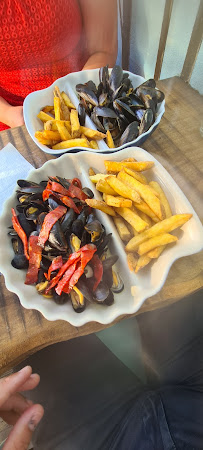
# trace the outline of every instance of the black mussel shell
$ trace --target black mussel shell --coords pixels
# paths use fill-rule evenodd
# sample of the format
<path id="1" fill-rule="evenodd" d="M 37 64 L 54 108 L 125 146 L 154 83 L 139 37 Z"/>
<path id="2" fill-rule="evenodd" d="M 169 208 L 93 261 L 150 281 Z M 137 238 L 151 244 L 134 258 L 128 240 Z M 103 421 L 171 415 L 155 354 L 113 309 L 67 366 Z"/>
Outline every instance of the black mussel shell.
<path id="1" fill-rule="evenodd" d="M 27 236 L 28 237 L 35 228 L 33 223 L 30 221 L 28 221 L 24 214 L 25 213 L 19 213 L 18 216 L 17 216 L 21 226 L 25 232 Z"/>
<path id="2" fill-rule="evenodd" d="M 155 88 L 156 86 L 156 81 L 153 79 L 149 79 L 143 83 L 142 82 L 142 86 L 145 86 Z"/>
<path id="3" fill-rule="evenodd" d="M 80 219 L 76 219 L 72 224 L 72 225 L 71 229 L 73 234 L 74 234 L 80 238 L 81 238 L 84 227 L 84 225 L 83 220 Z"/>
<path id="4" fill-rule="evenodd" d="M 52 210 L 56 209 L 59 205 L 59 203 L 54 199 L 50 196 L 48 199 L 48 201 L 49 209 Z"/>
<path id="5" fill-rule="evenodd" d="M 72 233 L 69 238 L 69 244 L 70 248 L 73 253 L 77 251 L 78 251 L 81 246 L 81 241 L 78 236 L 73 233 Z"/>
<path id="6" fill-rule="evenodd" d="M 94 108 L 94 111 L 97 116 L 102 117 L 114 119 L 118 118 L 117 117 L 117 115 L 111 108 L 98 106 Z"/>
<path id="7" fill-rule="evenodd" d="M 30 204 L 29 203 L 26 207 L 25 205 L 24 212 L 25 216 L 27 219 L 28 220 L 33 220 L 33 221 L 37 219 L 40 213 L 45 209 L 43 205 L 35 204 L 34 202 Z"/>
<path id="8" fill-rule="evenodd" d="M 63 292 L 62 291 L 61 295 L 58 295 L 54 290 L 53 294 L 53 298 L 56 304 L 57 303 L 59 305 L 65 304 L 67 302 L 71 299 L 70 294 L 67 294 Z"/>
<path id="9" fill-rule="evenodd" d="M 98 100 L 95 93 L 87 86 L 81 84 L 77 84 L 76 86 L 76 90 L 82 98 L 91 104 L 95 106 L 98 106 Z"/>
<path id="10" fill-rule="evenodd" d="M 105 305 L 110 306 L 114 303 L 114 296 L 112 291 L 110 289 L 109 294 L 108 296 L 104 302 Z"/>
<path id="11" fill-rule="evenodd" d="M 117 89 L 118 89 L 121 84 L 123 77 L 123 70 L 120 66 L 116 65 L 115 65 L 112 70 L 111 73 L 109 80 L 110 87 L 114 93 Z"/>
<path id="12" fill-rule="evenodd" d="M 51 246 L 61 251 L 66 251 L 68 245 L 63 232 L 61 228 L 60 223 L 57 221 L 53 226 L 50 232 L 48 241 Z"/>
<path id="13" fill-rule="evenodd" d="M 146 109 L 141 121 L 139 129 L 139 135 L 143 134 L 145 132 L 150 128 L 153 123 L 154 119 L 153 111 L 150 109 Z"/>
<path id="14" fill-rule="evenodd" d="M 97 88 L 95 84 L 92 80 L 90 80 L 84 84 L 86 85 L 86 86 L 96 94 L 97 94 Z"/>
<path id="15" fill-rule="evenodd" d="M 97 253 L 100 258 L 107 247 L 111 239 L 112 233 L 108 233 L 110 234 L 104 236 L 102 241 L 101 241 L 97 247 Z"/>
<path id="16" fill-rule="evenodd" d="M 55 177 L 57 178 L 59 182 L 64 188 L 68 189 L 71 183 L 66 179 L 59 176 Z"/>
<path id="17" fill-rule="evenodd" d="M 85 225 L 85 229 L 91 236 L 91 242 L 94 242 L 100 239 L 100 238 L 103 233 L 104 229 L 101 223 L 96 219 L 93 221 L 89 222 Z"/>
<path id="18" fill-rule="evenodd" d="M 83 275 L 78 281 L 76 287 L 78 288 L 85 298 L 85 299 L 91 303 L 93 303 L 93 295 L 92 290 L 88 285 L 88 283 L 85 276 Z"/>
<path id="19" fill-rule="evenodd" d="M 94 301 L 98 303 L 104 303 L 104 302 L 107 298 L 109 294 L 109 289 L 107 285 L 102 281 L 101 281 L 96 289 L 94 293 Z"/>
<path id="20" fill-rule="evenodd" d="M 76 214 L 73 209 L 70 208 L 65 215 L 63 220 L 61 224 L 61 228 L 65 235 L 67 232 L 71 232 L 71 226 L 76 217 Z"/>
<path id="21" fill-rule="evenodd" d="M 86 187 L 81 190 L 89 197 L 87 198 L 93 198 L 94 196 L 94 194 L 90 188 Z"/>
<path id="22" fill-rule="evenodd" d="M 28 265 L 28 260 L 26 258 L 24 254 L 16 254 L 12 260 L 11 263 L 12 266 L 17 269 L 27 269 L 29 264 Z"/>
<path id="23" fill-rule="evenodd" d="M 21 240 L 18 236 L 17 234 L 17 236 L 12 238 L 11 240 L 13 249 L 15 254 L 24 254 L 24 248 L 23 244 Z"/>
<path id="24" fill-rule="evenodd" d="M 132 141 L 138 137 L 139 131 L 139 122 L 137 121 L 133 121 L 135 122 L 130 123 L 123 133 L 119 141 L 119 146 L 124 145 L 124 144 Z"/>
<path id="25" fill-rule="evenodd" d="M 105 261 L 102 262 L 103 266 L 103 271 L 107 271 L 112 268 L 112 266 L 116 263 L 118 259 L 118 255 L 111 255 L 111 256 L 103 260 Z"/>
<path id="26" fill-rule="evenodd" d="M 44 282 L 46 279 L 44 275 L 44 271 L 41 267 L 38 273 L 38 284 Z"/>
<path id="27" fill-rule="evenodd" d="M 83 103 L 80 102 L 78 106 L 78 114 L 80 125 L 83 126 L 85 125 L 86 111 Z"/>
<path id="28" fill-rule="evenodd" d="M 86 304 L 85 298 L 84 298 L 83 294 L 81 300 L 80 301 L 80 297 L 76 291 L 72 289 L 70 294 L 71 298 L 71 300 L 72 306 L 75 311 L 75 312 L 79 313 L 84 311 Z"/>

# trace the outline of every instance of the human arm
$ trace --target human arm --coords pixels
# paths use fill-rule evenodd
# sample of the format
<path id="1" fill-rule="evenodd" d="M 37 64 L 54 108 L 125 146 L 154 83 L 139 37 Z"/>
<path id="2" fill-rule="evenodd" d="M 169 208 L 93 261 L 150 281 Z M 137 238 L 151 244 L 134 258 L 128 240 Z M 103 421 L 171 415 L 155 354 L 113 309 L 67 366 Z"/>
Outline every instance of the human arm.
<path id="1" fill-rule="evenodd" d="M 117 0 L 79 0 L 83 22 L 87 48 L 89 56 L 87 61 L 83 68 L 83 69 L 91 69 L 101 67 L 107 64 L 111 67 L 113 67 L 116 61 L 117 55 Z"/>
<path id="2" fill-rule="evenodd" d="M 0 98 L 0 122 L 1 122 L 11 127 L 11 128 L 23 125 L 24 124 L 23 113 L 23 106 L 13 106 L 9 104 L 6 100 L 1 97 Z"/>
<path id="3" fill-rule="evenodd" d="M 39 375 L 35 374 L 32 374 L 32 370 L 30 366 L 26 366 L 22 370 L 0 380 L 0 417 L 8 423 L 14 426 L 9 436 L 4 445 L 3 450 L 26 450 L 31 440 L 32 433 L 44 414 L 43 406 L 34 404 L 20 394 L 19 391 L 25 391 L 34 389 L 38 384 L 40 380 Z"/>

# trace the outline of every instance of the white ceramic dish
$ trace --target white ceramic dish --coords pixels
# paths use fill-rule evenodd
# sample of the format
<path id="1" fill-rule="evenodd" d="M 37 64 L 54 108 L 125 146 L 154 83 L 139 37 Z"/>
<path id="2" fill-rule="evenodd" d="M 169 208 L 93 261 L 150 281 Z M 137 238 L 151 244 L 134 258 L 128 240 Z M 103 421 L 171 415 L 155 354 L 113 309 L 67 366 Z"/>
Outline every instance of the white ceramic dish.
<path id="1" fill-rule="evenodd" d="M 87 151 L 87 149 L 80 147 L 61 150 L 54 150 L 40 143 L 35 137 L 35 132 L 42 129 L 42 122 L 37 117 L 38 114 L 44 106 L 53 104 L 53 89 L 56 84 L 62 92 L 63 89 L 69 96 L 72 102 L 77 108 L 79 103 L 75 87 L 79 83 L 85 83 L 89 80 L 93 80 L 97 86 L 99 83 L 99 69 L 94 69 L 92 70 L 88 70 L 72 73 L 58 79 L 52 85 L 45 89 L 36 91 L 30 94 L 25 98 L 23 108 L 24 119 L 27 130 L 33 140 L 41 150 L 47 153 L 55 155 L 60 155 L 67 152 Z M 116 152 L 132 145 L 140 146 L 148 138 L 158 125 L 165 110 L 165 99 L 158 106 L 156 120 L 149 130 L 130 143 L 125 144 L 122 146 L 115 148 L 115 150 L 109 149 L 104 140 L 98 141 L 99 150 L 88 150 L 89 152 L 108 153 Z M 135 88 L 147 80 L 142 77 L 126 71 L 128 73 L 134 88 Z M 96 127 L 90 118 L 87 115 L 86 120 L 86 126 L 92 129 L 96 129 Z"/>
<path id="2" fill-rule="evenodd" d="M 24 285 L 25 277 L 25 271 L 16 270 L 11 265 L 13 254 L 10 239 L 7 234 L 8 228 L 11 224 L 11 207 L 16 206 L 16 197 L 15 193 L 5 202 L 3 214 L 0 220 L 0 240 L 1 244 L 0 261 L 0 270 L 4 275 L 7 288 L 16 294 L 25 308 L 38 310 L 49 320 L 63 319 L 75 326 L 80 326 L 91 321 L 95 321 L 105 324 L 110 323 L 120 315 L 135 313 L 142 305 L 145 299 L 154 295 L 162 288 L 170 268 L 174 261 L 178 258 L 199 252 L 203 247 L 203 228 L 199 219 L 188 200 L 171 177 L 159 162 L 143 149 L 136 147 L 132 147 L 115 154 L 109 154 L 109 159 L 118 161 L 131 156 L 139 160 L 150 160 L 155 162 L 154 168 L 147 171 L 147 177 L 159 182 L 163 188 L 171 205 L 173 213 L 192 213 L 193 217 L 177 232 L 179 239 L 176 244 L 167 248 L 159 258 L 136 275 L 129 272 L 127 265 L 124 247 L 110 218 L 98 210 L 98 216 L 104 225 L 107 232 L 112 232 L 112 250 L 119 255 L 118 270 L 124 282 L 125 287 L 122 293 L 115 295 L 115 302 L 111 307 L 91 304 L 81 314 L 77 314 L 68 303 L 60 306 L 38 295 L 34 286 L 28 286 Z M 83 186 L 89 186 L 95 193 L 95 197 L 101 197 L 90 181 L 88 175 L 88 169 L 90 165 L 98 171 L 104 171 L 104 160 L 107 155 L 94 155 L 87 152 L 64 155 L 60 158 L 46 162 L 40 169 L 30 171 L 28 179 L 38 182 L 45 179 L 49 175 L 58 175 L 69 178 L 78 176 L 81 180 Z"/>

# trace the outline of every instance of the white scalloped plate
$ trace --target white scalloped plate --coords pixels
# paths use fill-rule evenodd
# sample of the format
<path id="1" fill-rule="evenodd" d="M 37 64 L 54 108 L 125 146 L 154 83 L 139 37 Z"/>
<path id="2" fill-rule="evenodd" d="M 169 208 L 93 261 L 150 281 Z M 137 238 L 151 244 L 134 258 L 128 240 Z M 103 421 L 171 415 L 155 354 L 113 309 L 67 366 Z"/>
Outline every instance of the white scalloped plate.
<path id="1" fill-rule="evenodd" d="M 71 73 L 58 79 L 50 86 L 42 90 L 39 90 L 31 93 L 25 98 L 23 106 L 24 121 L 28 132 L 33 140 L 40 149 L 46 153 L 56 155 L 80 151 L 87 151 L 87 149 L 80 147 L 61 150 L 54 150 L 44 145 L 39 143 L 35 136 L 35 132 L 42 129 L 42 122 L 37 117 L 38 114 L 43 107 L 53 104 L 53 94 L 54 86 L 57 85 L 61 91 L 65 91 L 69 96 L 72 102 L 77 108 L 79 103 L 75 87 L 79 83 L 85 83 L 89 80 L 93 80 L 97 86 L 99 83 L 99 69 L 94 69 L 92 70 L 87 70 Z M 98 141 L 99 150 L 88 149 L 89 152 L 97 153 L 109 153 L 116 152 L 132 145 L 140 146 L 152 133 L 158 125 L 165 110 L 165 99 L 158 105 L 156 118 L 154 123 L 149 130 L 130 143 L 125 144 L 122 146 L 115 148 L 115 150 L 109 149 L 104 140 Z M 126 71 L 127 74 L 128 72 L 134 88 L 135 88 L 147 80 L 142 77 Z M 86 126 L 92 129 L 97 129 L 90 118 L 86 115 Z"/>
<path id="2" fill-rule="evenodd" d="M 155 166 L 146 172 L 148 179 L 158 181 L 164 189 L 172 208 L 172 213 L 192 213 L 193 217 L 177 232 L 179 239 L 176 244 L 168 247 L 158 259 L 137 274 L 129 273 L 124 248 L 110 217 L 98 211 L 98 217 L 105 226 L 107 233 L 112 231 L 112 253 L 116 253 L 120 256 L 117 268 L 125 284 L 124 290 L 119 294 L 115 295 L 115 303 L 110 307 L 93 304 L 89 304 L 83 313 L 77 314 L 68 303 L 64 305 L 59 305 L 38 295 L 34 286 L 28 286 L 24 285 L 25 271 L 14 269 L 11 265 L 13 254 L 10 239 L 7 234 L 8 228 L 11 224 L 11 207 L 15 207 L 16 203 L 15 193 L 5 202 L 3 214 L 0 220 L 0 240 L 1 244 L 0 261 L 0 270 L 4 275 L 7 288 L 16 294 L 25 308 L 38 310 L 50 321 L 61 319 L 69 322 L 75 326 L 81 326 L 93 320 L 103 324 L 109 324 L 120 315 L 135 313 L 142 305 L 147 298 L 153 296 L 162 288 L 171 266 L 176 259 L 199 252 L 203 247 L 203 228 L 197 215 L 188 200 L 169 174 L 154 157 L 141 148 L 135 147 L 123 150 L 118 153 L 109 154 L 108 159 L 119 161 L 127 157 L 134 157 L 139 161 L 154 160 Z M 52 176 L 57 175 L 69 178 L 79 177 L 83 186 L 89 186 L 95 193 L 95 197 L 101 197 L 90 181 L 88 175 L 88 169 L 91 165 L 98 171 L 104 171 L 104 160 L 108 157 L 104 155 L 94 155 L 88 152 L 81 152 L 74 154 L 67 154 L 57 159 L 46 162 L 40 169 L 35 169 L 30 172 L 28 179 L 38 182 L 45 179 L 48 175 Z"/>

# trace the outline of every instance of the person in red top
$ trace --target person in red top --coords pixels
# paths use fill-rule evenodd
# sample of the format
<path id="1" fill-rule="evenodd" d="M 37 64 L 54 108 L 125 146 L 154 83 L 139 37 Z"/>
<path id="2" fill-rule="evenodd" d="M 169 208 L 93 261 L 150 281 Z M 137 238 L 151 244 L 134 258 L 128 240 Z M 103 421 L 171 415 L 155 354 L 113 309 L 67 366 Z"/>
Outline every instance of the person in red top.
<path id="1" fill-rule="evenodd" d="M 45 88 L 50 85 L 58 78 L 75 71 L 100 67 L 107 64 L 112 67 L 115 63 L 117 54 L 117 0 L 35 0 L 1 0 L 0 15 L 0 131 L 9 127 L 19 126 L 23 124 L 23 100 L 31 92 Z"/>

